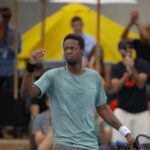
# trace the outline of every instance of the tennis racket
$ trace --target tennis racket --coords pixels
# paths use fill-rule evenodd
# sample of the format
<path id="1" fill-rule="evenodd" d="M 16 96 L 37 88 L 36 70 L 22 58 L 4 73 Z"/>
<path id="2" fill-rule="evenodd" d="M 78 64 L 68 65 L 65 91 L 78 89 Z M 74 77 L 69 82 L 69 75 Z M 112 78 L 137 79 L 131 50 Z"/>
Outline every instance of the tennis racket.
<path id="1" fill-rule="evenodd" d="M 134 147 L 138 150 L 150 150 L 150 136 L 143 134 L 141 134 L 137 136 L 135 140 Z M 130 149 L 130 146 L 129 146 L 127 141 L 125 141 L 117 140 L 116 143 L 117 146 L 120 146 L 125 147 L 129 149 Z"/>
<path id="2" fill-rule="evenodd" d="M 139 150 L 150 150 L 150 136 L 143 134 L 141 134 L 137 136 L 135 140 L 135 147 Z"/>

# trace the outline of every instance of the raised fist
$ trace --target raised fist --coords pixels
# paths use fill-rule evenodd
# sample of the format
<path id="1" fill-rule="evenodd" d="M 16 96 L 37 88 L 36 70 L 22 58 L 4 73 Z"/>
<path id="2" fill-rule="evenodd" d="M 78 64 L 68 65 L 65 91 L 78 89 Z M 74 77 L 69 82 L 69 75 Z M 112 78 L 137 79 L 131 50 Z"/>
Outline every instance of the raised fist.
<path id="1" fill-rule="evenodd" d="M 35 50 L 31 53 L 29 61 L 30 64 L 36 64 L 41 60 L 42 60 L 45 54 L 46 50 L 41 48 L 39 50 Z"/>
<path id="2" fill-rule="evenodd" d="M 139 14 L 137 10 L 132 10 L 131 13 L 131 18 L 130 19 L 133 24 L 134 24 L 138 21 L 139 17 Z"/>

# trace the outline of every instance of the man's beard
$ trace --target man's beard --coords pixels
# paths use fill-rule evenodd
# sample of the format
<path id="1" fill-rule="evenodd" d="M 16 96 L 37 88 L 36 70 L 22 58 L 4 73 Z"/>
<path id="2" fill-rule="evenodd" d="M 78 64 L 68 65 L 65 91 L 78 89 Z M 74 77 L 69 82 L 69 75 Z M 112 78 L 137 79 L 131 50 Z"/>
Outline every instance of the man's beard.
<path id="1" fill-rule="evenodd" d="M 64 57 L 66 61 L 68 64 L 68 65 L 73 66 L 77 65 L 77 61 L 75 59 L 69 60 L 71 59 L 67 59 L 67 58 L 64 54 Z"/>
<path id="2" fill-rule="evenodd" d="M 67 60 L 68 65 L 74 66 L 78 63 L 75 61 L 69 61 Z"/>

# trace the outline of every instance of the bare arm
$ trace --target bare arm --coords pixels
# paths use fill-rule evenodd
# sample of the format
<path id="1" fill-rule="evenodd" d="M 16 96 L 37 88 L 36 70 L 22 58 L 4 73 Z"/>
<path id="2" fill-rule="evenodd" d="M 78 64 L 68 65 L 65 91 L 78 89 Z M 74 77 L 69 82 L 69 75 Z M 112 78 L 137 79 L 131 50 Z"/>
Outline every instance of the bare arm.
<path id="1" fill-rule="evenodd" d="M 138 19 L 139 15 L 137 11 L 138 10 L 133 10 L 132 12 L 131 10 L 130 19 L 130 20 L 123 33 L 122 34 L 121 39 L 122 37 L 122 41 L 123 40 L 127 39 L 127 36 L 131 27 L 133 26 Z"/>
<path id="2" fill-rule="evenodd" d="M 142 73 L 138 73 L 135 67 L 134 61 L 135 60 L 131 58 L 127 56 L 126 56 L 123 61 L 126 66 L 126 71 L 127 69 L 128 74 L 131 74 L 129 75 L 135 79 L 135 84 L 139 90 L 140 89 L 141 89 L 145 86 L 148 76 L 147 74 L 143 72 L 144 73 L 140 72 Z M 144 65 L 146 65 L 147 64 L 143 64 L 143 65 L 144 68 L 145 66 Z"/>
<path id="3" fill-rule="evenodd" d="M 138 73 L 135 67 L 134 68 L 135 63 L 134 65 L 134 59 L 130 58 L 132 57 L 126 56 L 123 60 L 123 64 L 124 64 L 126 68 L 126 72 L 127 72 L 125 76 L 124 75 L 121 79 L 115 78 L 117 79 L 113 79 L 111 80 L 112 86 L 112 90 L 113 88 L 114 92 L 118 92 L 124 85 L 126 81 L 128 81 L 129 78 L 134 78 L 135 80 L 135 85 L 136 85 L 138 89 L 142 89 L 145 86 L 148 76 L 146 73 Z"/>
<path id="4" fill-rule="evenodd" d="M 137 73 L 136 69 L 134 67 L 133 70 L 133 74 L 135 79 L 135 83 L 138 88 L 139 89 L 145 88 L 144 87 L 148 78 L 148 75 L 145 73 Z"/>
<path id="5" fill-rule="evenodd" d="M 99 115 L 109 124 L 113 127 L 118 130 L 120 126 L 121 128 L 122 124 L 113 113 L 109 108 L 107 104 L 106 104 L 104 105 L 103 105 L 99 107 L 96 108 Z"/>
<path id="6" fill-rule="evenodd" d="M 43 141 L 46 136 L 46 134 L 44 134 L 40 131 L 36 131 L 34 134 L 35 142 L 37 146 Z"/>
<path id="7" fill-rule="evenodd" d="M 52 150 L 53 148 L 53 137 L 52 128 L 51 128 L 46 132 L 48 133 L 44 134 L 40 131 L 37 131 L 35 134 L 35 140 L 36 144 L 38 147 L 38 149 L 47 149 Z"/>
<path id="8" fill-rule="evenodd" d="M 104 145 L 108 145 L 110 142 L 112 135 L 112 130 L 109 126 L 109 129 L 108 127 L 104 127 L 104 125 L 100 126 L 100 135 L 101 143 Z"/>
<path id="9" fill-rule="evenodd" d="M 40 89 L 37 86 L 33 85 L 32 84 L 32 80 L 33 72 L 30 72 L 26 71 L 24 76 L 21 88 L 21 96 L 23 99 L 27 99 L 37 96 L 41 93 Z M 41 49 L 37 50 L 36 50 L 32 52 L 30 58 L 29 63 L 32 64 L 37 64 L 38 61 L 42 59 L 45 53 L 45 50 Z"/>
<path id="10" fill-rule="evenodd" d="M 97 111 L 100 116 L 109 124 L 117 130 L 123 125 L 117 118 L 109 108 L 106 103 L 105 105 L 104 103 L 104 105 L 97 107 Z M 126 136 L 126 138 L 129 144 L 133 146 L 135 141 L 135 140 L 129 132 Z"/>
<path id="11" fill-rule="evenodd" d="M 23 99 L 27 99 L 35 97 L 39 95 L 40 95 L 41 91 L 40 90 L 37 86 L 33 85 L 32 84 L 32 73 L 26 71 L 22 82 L 21 91 L 21 96 Z"/>
<path id="12" fill-rule="evenodd" d="M 137 28 L 139 32 L 141 39 L 143 42 L 150 43 L 150 37 L 149 33 L 144 26 L 144 25 L 136 23 Z"/>
<path id="13" fill-rule="evenodd" d="M 111 86 L 114 92 L 117 92 L 115 93 L 119 92 L 124 85 L 127 80 L 129 79 L 129 75 L 127 74 L 128 75 L 121 77 L 123 78 L 117 79 L 119 78 L 115 78 L 111 80 Z"/>
<path id="14" fill-rule="evenodd" d="M 96 112 L 96 116 L 99 126 L 99 132 L 101 143 L 105 145 L 109 144 L 112 134 L 112 129 L 109 127 L 105 127 L 104 124 L 104 120 L 99 116 L 98 115 Z"/>
<path id="15" fill-rule="evenodd" d="M 131 26 L 132 28 L 133 23 L 130 22 L 126 27 L 123 32 L 121 36 L 121 37 L 122 40 L 126 40 L 128 38 L 128 34 L 130 30 Z"/>

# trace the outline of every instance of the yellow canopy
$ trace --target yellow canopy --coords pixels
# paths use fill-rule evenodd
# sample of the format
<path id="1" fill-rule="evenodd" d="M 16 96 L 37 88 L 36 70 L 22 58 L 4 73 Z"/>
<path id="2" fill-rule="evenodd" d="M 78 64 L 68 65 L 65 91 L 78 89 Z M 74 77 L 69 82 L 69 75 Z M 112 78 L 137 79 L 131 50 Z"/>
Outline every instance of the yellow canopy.
<path id="1" fill-rule="evenodd" d="M 70 25 L 70 21 L 72 17 L 76 16 L 80 16 L 82 19 L 84 23 L 84 32 L 85 32 L 92 35 L 96 38 L 96 12 L 85 6 L 80 4 L 70 4 L 65 6 L 60 10 L 53 15 L 47 18 L 45 24 L 46 24 L 45 29 L 45 36 L 44 49 L 46 49 L 46 52 L 45 59 L 56 59 L 61 60 L 63 59 L 62 54 L 62 42 L 65 35 L 73 32 Z M 100 42 L 103 48 L 104 52 L 104 60 L 107 61 L 118 62 L 121 58 L 117 51 L 117 46 L 124 28 L 122 26 L 107 18 L 101 15 L 100 22 Z M 32 51 L 41 47 L 41 27 L 42 23 L 40 22 L 28 31 L 27 32 L 23 34 L 23 40 L 22 51 L 19 55 L 20 60 L 21 59 L 28 59 Z M 137 35 L 131 32 L 129 37 L 137 37 Z M 19 61 L 19 67 L 22 68 L 24 67 L 24 64 L 20 63 L 23 61 Z"/>

